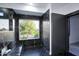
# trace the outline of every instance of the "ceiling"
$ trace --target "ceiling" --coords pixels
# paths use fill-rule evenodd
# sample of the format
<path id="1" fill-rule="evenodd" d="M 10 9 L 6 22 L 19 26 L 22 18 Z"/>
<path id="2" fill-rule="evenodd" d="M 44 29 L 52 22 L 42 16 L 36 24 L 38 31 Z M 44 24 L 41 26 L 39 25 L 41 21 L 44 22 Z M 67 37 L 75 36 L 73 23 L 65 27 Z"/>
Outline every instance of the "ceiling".
<path id="1" fill-rule="evenodd" d="M 49 3 L 51 4 L 47 3 L 0 3 L 0 7 L 10 8 L 14 9 L 16 13 L 30 15 L 34 15 L 41 16 L 45 11 L 46 13 L 46 10 L 50 8 L 50 4 L 51 6 L 51 11 L 52 13 L 56 13 L 65 15 L 77 10 L 79 10 L 79 3 Z"/>
<path id="2" fill-rule="evenodd" d="M 46 13 L 47 8 L 48 10 L 48 5 L 50 4 L 47 3 L 0 3 L 0 7 L 10 8 L 14 9 L 15 12 L 20 14 L 33 15 L 41 16 L 45 11 Z"/>
<path id="3" fill-rule="evenodd" d="M 54 3 L 50 5 L 52 6 L 51 7 L 52 13 L 57 13 L 65 15 L 73 12 L 79 10 L 79 3 Z"/>

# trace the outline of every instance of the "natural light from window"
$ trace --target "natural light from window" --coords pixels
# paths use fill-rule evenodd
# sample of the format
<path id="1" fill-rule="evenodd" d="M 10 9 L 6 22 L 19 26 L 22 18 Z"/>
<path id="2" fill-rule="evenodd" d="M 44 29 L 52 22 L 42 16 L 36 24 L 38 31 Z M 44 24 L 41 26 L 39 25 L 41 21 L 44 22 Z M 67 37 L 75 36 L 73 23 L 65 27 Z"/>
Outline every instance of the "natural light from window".
<path id="1" fill-rule="evenodd" d="M 9 20 L 7 19 L 0 19 L 0 31 L 8 31 L 9 29 Z"/>
<path id="2" fill-rule="evenodd" d="M 20 40 L 24 40 L 35 39 L 39 39 L 39 21 L 37 20 L 21 20 L 20 18 L 19 23 L 19 36 Z"/>

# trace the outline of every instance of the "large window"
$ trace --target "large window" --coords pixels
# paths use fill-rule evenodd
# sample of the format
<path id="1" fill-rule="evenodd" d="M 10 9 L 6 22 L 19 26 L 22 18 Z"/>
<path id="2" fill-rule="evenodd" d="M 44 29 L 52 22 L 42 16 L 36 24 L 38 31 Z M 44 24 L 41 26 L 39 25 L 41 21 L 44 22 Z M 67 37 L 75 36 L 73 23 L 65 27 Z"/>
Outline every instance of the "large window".
<path id="1" fill-rule="evenodd" d="M 9 20 L 7 19 L 0 19 L 0 31 L 8 31 L 9 29 Z"/>
<path id="2" fill-rule="evenodd" d="M 39 39 L 39 21 L 37 20 L 27 20 L 23 19 L 25 20 L 20 19 L 19 22 L 19 36 L 20 40 L 24 40 L 35 39 Z"/>
<path id="3" fill-rule="evenodd" d="M 0 19 L 0 31 L 9 31 L 9 19 Z M 13 32 L 15 29 L 15 22 L 13 18 L 13 22 L 12 20 L 13 24 L 13 27 L 12 25 L 13 28 Z"/>

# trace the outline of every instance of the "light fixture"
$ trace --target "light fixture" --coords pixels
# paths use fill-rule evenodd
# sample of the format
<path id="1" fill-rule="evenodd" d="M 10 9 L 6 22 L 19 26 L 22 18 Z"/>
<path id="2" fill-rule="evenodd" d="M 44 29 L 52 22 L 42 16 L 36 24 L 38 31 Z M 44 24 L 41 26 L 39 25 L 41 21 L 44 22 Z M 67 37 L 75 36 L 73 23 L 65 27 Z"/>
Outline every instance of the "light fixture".
<path id="1" fill-rule="evenodd" d="M 34 3 L 30 3 L 28 4 L 32 6 L 33 4 Z"/>
<path id="2" fill-rule="evenodd" d="M 2 12 L 0 12 L 0 16 L 4 16 L 4 13 Z"/>
<path id="3" fill-rule="evenodd" d="M 37 8 L 32 6 L 24 6 L 24 10 L 25 9 L 29 11 L 37 11 Z"/>
<path id="4" fill-rule="evenodd" d="M 30 6 L 34 6 L 34 4 L 33 3 L 29 3 L 26 5 Z"/>

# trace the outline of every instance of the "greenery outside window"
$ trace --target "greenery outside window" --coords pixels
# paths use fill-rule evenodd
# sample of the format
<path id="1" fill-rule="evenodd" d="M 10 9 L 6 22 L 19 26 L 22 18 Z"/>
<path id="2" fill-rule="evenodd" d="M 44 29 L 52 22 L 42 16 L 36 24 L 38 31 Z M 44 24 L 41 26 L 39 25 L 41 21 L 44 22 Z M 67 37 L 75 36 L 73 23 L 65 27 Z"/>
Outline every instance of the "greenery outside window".
<path id="1" fill-rule="evenodd" d="M 35 39 L 39 39 L 39 21 L 37 20 L 19 20 L 19 34 L 20 40 L 24 40 Z"/>

